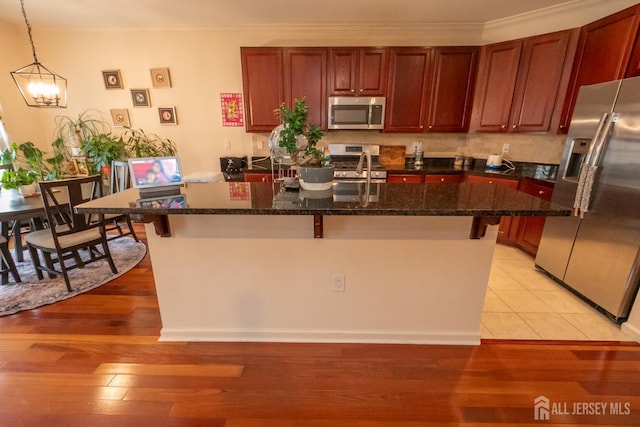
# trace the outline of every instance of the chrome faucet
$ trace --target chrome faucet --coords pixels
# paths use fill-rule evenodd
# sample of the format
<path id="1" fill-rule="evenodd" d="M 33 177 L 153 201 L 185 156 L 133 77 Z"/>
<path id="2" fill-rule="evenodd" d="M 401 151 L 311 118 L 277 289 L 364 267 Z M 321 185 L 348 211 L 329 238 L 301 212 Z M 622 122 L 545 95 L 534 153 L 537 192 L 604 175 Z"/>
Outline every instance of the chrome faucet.
<path id="1" fill-rule="evenodd" d="M 358 175 L 362 174 L 363 166 L 363 161 L 365 155 L 367 159 L 367 175 L 368 181 L 370 181 L 372 165 L 372 160 L 370 152 L 367 150 L 363 150 L 360 155 L 358 163 L 356 167 L 356 172 Z"/>
<path id="2" fill-rule="evenodd" d="M 372 160 L 370 152 L 367 150 L 363 150 L 360 155 L 358 163 L 356 167 L 356 172 L 359 178 L 363 171 L 363 160 L 366 155 L 367 161 L 367 169 L 365 185 L 364 194 L 359 192 L 361 205 L 364 207 L 368 206 L 369 200 L 370 190 L 372 171 Z"/>

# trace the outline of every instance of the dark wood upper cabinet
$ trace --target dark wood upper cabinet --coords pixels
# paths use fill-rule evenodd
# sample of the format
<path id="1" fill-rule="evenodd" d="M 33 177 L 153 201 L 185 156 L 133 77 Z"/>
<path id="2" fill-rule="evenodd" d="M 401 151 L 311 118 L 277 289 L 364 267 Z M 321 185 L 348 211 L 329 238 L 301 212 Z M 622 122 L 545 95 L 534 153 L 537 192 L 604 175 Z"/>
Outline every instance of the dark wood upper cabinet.
<path id="1" fill-rule="evenodd" d="M 287 105 L 292 108 L 295 99 L 306 98 L 306 103 L 309 108 L 309 123 L 320 125 L 323 129 L 327 129 L 327 89 L 326 85 L 327 77 L 327 48 L 284 48 L 284 92 Z"/>
<path id="2" fill-rule="evenodd" d="M 582 27 L 579 40 L 570 81 L 559 127 L 559 132 L 566 133 L 569 125 L 580 86 L 624 78 L 632 48 L 638 31 L 639 7 L 634 6 Z"/>
<path id="3" fill-rule="evenodd" d="M 246 131 L 251 132 L 263 132 L 270 131 L 280 124 L 280 120 L 274 112 L 284 100 L 283 59 L 281 48 L 260 48 L 242 47 L 241 54 L 246 119 Z"/>
<path id="4" fill-rule="evenodd" d="M 329 94 L 337 96 L 386 96 L 388 61 L 387 48 L 330 48 L 329 53 Z"/>
<path id="5" fill-rule="evenodd" d="M 428 107 L 430 78 L 433 49 L 427 48 L 394 47 L 389 49 L 390 62 L 389 69 L 388 99 L 386 106 L 385 132 L 424 132 Z"/>
<path id="6" fill-rule="evenodd" d="M 475 87 L 478 53 L 478 47 L 439 47 L 434 50 L 434 54 L 431 90 L 431 98 L 427 123 L 427 132 L 468 132 L 470 122 L 473 92 Z"/>
<path id="7" fill-rule="evenodd" d="M 633 77 L 640 76 L 640 31 L 639 31 L 636 39 L 633 51 L 632 51 L 628 66 L 625 77 Z"/>
<path id="8" fill-rule="evenodd" d="M 472 127 L 477 131 L 496 132 L 554 132 L 560 119 L 564 98 L 568 84 L 578 33 L 577 29 L 552 33 L 486 46 L 482 50 L 480 68 L 477 86 Z"/>
<path id="9" fill-rule="evenodd" d="M 388 48 L 364 48 L 360 50 L 359 77 L 358 84 L 360 95 L 367 96 L 385 96 L 387 92 L 388 55 Z"/>
<path id="10" fill-rule="evenodd" d="M 483 46 L 481 49 L 479 70 L 473 109 L 472 128 L 477 131 L 496 132 L 507 132 L 508 128 L 518 69 L 523 42 L 518 40 Z"/>
<path id="11" fill-rule="evenodd" d="M 552 127 L 552 119 L 559 121 L 573 61 L 579 30 L 574 30 L 557 32 L 528 38 L 524 40 L 519 67 L 509 125 L 512 132 L 556 132 L 557 124 Z"/>

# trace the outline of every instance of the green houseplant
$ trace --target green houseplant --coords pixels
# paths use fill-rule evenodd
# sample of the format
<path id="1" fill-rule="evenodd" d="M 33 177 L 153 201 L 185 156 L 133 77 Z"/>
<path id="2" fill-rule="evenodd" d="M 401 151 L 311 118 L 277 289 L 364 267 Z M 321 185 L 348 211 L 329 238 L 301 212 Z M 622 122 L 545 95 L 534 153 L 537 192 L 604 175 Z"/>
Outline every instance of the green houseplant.
<path id="1" fill-rule="evenodd" d="M 91 174 L 102 173 L 108 176 L 110 169 L 110 165 L 113 160 L 119 160 L 125 158 L 126 154 L 125 144 L 122 137 L 116 137 L 110 133 L 102 133 L 91 136 L 82 142 L 81 149 L 85 154 L 88 162 Z"/>
<path id="2" fill-rule="evenodd" d="M 317 145 L 324 134 L 318 125 L 309 123 L 309 110 L 305 98 L 295 99 L 293 109 L 288 108 L 283 102 L 279 108 L 283 127 L 280 133 L 279 146 L 285 149 L 297 167 L 300 186 L 306 190 L 327 190 L 331 188 L 333 179 L 333 167 L 328 164 L 329 159 Z"/>
<path id="3" fill-rule="evenodd" d="M 175 156 L 177 151 L 174 142 L 167 138 L 162 138 L 155 134 L 147 134 L 141 129 L 134 129 L 126 127 L 121 136 L 124 142 L 125 149 L 128 157 L 158 157 Z"/>
<path id="4" fill-rule="evenodd" d="M 20 190 L 23 195 L 29 195 L 34 193 L 37 191 L 33 185 L 38 181 L 38 177 L 35 171 L 26 169 L 19 167 L 18 169 L 5 171 L 1 178 L 2 188 L 7 190 L 14 189 Z M 26 190 L 22 187 L 32 187 L 32 189 Z"/>
<path id="5" fill-rule="evenodd" d="M 34 170 L 30 170 L 19 167 L 20 168 L 4 170 L 0 181 L 3 189 L 10 190 L 19 190 L 22 195 L 26 196 L 31 195 L 37 192 L 35 184 L 39 178 L 37 172 Z M 18 147 L 16 143 L 12 143 L 9 147 L 5 148 L 0 154 L 0 163 L 6 165 L 10 164 L 13 165 L 16 161 L 18 151 Z"/>
<path id="6" fill-rule="evenodd" d="M 96 135 L 103 134 L 107 134 L 111 131 L 109 123 L 103 117 L 99 111 L 88 110 L 81 113 L 76 117 L 58 115 L 55 119 L 56 125 L 56 141 L 59 141 L 59 150 L 65 158 L 78 156 L 83 142 Z"/>

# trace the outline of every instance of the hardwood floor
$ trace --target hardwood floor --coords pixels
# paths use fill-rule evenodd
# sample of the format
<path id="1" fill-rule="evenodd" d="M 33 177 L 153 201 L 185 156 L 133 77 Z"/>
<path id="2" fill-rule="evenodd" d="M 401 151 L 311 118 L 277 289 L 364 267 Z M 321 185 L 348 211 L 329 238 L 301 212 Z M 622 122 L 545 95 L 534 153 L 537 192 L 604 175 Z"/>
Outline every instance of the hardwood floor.
<path id="1" fill-rule="evenodd" d="M 406 426 L 503 425 L 640 425 L 640 345 L 632 343 L 515 341 L 486 340 L 479 346 L 240 343 L 165 343 L 157 341 L 161 325 L 149 257 L 127 274 L 90 292 L 53 305 L 0 318 L 0 426 Z M 534 421 L 534 399 L 541 395 L 550 399 L 550 421 Z M 575 403 L 583 411 L 596 409 L 583 402 L 607 404 L 604 414 L 572 414 Z M 144 230 L 137 226 L 137 232 L 144 238 Z M 623 414 L 612 415 L 612 407 Z"/>

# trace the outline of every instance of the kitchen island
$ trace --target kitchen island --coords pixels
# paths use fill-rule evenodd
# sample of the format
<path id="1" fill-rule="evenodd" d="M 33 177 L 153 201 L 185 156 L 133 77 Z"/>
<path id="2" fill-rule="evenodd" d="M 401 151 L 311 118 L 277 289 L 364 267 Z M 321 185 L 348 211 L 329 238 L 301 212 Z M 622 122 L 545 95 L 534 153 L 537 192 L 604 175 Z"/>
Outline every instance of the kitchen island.
<path id="1" fill-rule="evenodd" d="M 174 199 L 141 200 L 137 190 L 132 189 L 80 205 L 78 212 L 127 213 L 154 224 L 146 226 L 163 327 L 160 339 L 176 341 L 240 341 L 365 342 L 479 344 L 480 322 L 496 237 L 496 226 L 501 216 L 568 216 L 571 210 L 508 188 L 484 184 L 374 184 L 367 193 L 364 184 L 336 185 L 328 194 L 286 190 L 280 183 L 219 183 L 190 184 Z"/>

